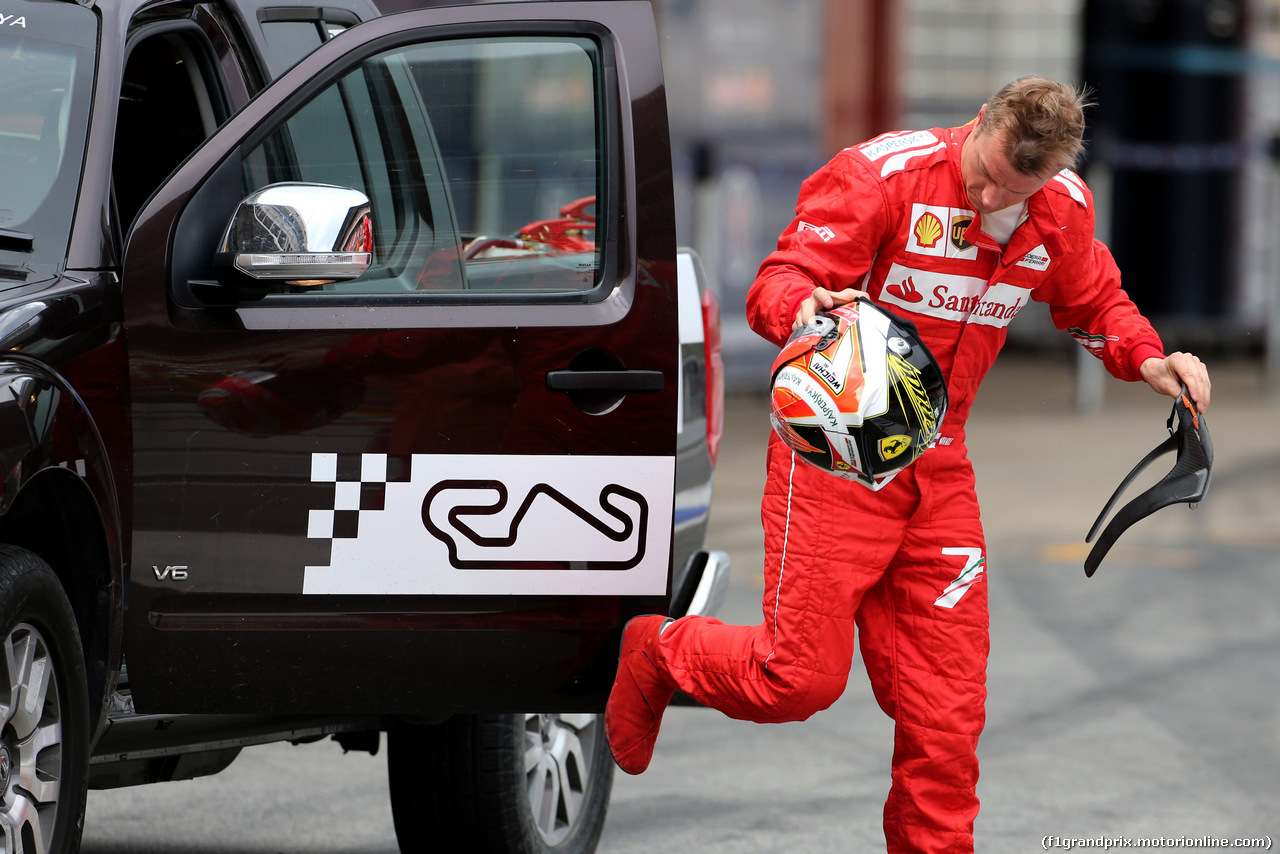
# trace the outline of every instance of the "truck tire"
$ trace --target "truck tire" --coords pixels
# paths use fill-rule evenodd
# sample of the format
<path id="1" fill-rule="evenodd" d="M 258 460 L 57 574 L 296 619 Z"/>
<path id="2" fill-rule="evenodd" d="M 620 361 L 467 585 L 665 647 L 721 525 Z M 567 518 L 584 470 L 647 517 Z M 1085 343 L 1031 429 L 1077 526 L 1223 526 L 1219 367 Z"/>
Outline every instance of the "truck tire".
<path id="1" fill-rule="evenodd" d="M 48 564 L 28 551 L 0 544 L 0 637 L 3 641 L 3 657 L 0 661 L 0 817 L 1 850 L 15 854 L 74 854 L 79 850 L 86 796 L 88 736 L 87 680 L 76 621 L 62 586 Z"/>
<path id="2" fill-rule="evenodd" d="M 388 734 L 388 772 L 393 821 L 402 854 L 463 851 L 479 854 L 590 854 L 595 851 L 604 825 L 613 779 L 613 763 L 604 735 L 603 716 L 591 714 L 543 715 L 459 715 L 437 726 L 401 726 Z"/>

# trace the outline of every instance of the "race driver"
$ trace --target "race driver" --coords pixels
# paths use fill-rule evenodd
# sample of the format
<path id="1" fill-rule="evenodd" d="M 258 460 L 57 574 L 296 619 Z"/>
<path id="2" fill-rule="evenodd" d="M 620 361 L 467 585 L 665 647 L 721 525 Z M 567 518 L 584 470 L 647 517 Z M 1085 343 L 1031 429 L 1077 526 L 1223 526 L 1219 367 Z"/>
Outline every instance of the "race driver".
<path id="1" fill-rule="evenodd" d="M 1032 299 L 1049 304 L 1054 323 L 1080 341 L 1120 380 L 1143 380 L 1161 394 L 1176 396 L 1183 382 L 1201 410 L 1210 404 L 1207 368 L 1190 353 L 1165 354 L 1159 336 L 1121 289 L 1119 271 L 1107 247 L 1094 238 L 1095 213 L 1090 192 L 1071 168 L 1082 150 L 1084 99 L 1070 85 L 1026 77 L 1006 85 L 965 127 L 885 134 L 845 150 L 802 184 L 795 218 L 762 266 L 748 296 L 747 315 L 753 330 L 778 345 L 816 313 L 866 295 L 914 323 L 948 379 L 950 405 L 937 445 L 877 492 L 800 463 L 776 435 L 771 436 L 762 509 L 766 551 L 762 624 L 730 627 L 707 617 L 637 617 L 624 630 L 620 665 L 606 712 L 606 731 L 615 760 L 626 773 L 641 773 L 649 763 L 663 712 L 676 688 L 733 717 L 761 722 L 802 720 L 832 704 L 844 692 L 857 638 L 877 701 L 895 723 L 892 783 L 883 813 L 889 852 L 971 852 L 978 805 L 976 745 L 984 722 L 986 660 L 989 645 L 985 545 L 964 432 L 969 406 L 1017 314 Z"/>

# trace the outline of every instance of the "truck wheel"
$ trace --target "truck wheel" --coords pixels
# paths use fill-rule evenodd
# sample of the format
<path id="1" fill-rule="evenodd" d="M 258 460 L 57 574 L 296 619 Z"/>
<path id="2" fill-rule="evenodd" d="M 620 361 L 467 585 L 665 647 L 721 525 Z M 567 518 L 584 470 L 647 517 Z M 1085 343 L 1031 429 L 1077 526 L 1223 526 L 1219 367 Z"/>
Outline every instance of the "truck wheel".
<path id="1" fill-rule="evenodd" d="M 613 763 L 605 740 L 602 716 L 591 714 L 458 716 L 435 726 L 404 726 L 388 733 L 388 766 L 392 814 L 402 854 L 424 854 L 429 851 L 466 851 L 478 854 L 590 854 L 595 850 L 604 825 L 613 779 Z"/>
<path id="2" fill-rule="evenodd" d="M 0 636 L 3 640 L 3 657 L 0 661 L 0 831 L 4 851 L 16 854 L 72 854 L 79 850 L 86 795 L 88 733 L 87 681 L 75 618 L 59 580 L 43 560 L 22 549 L 0 544 Z"/>

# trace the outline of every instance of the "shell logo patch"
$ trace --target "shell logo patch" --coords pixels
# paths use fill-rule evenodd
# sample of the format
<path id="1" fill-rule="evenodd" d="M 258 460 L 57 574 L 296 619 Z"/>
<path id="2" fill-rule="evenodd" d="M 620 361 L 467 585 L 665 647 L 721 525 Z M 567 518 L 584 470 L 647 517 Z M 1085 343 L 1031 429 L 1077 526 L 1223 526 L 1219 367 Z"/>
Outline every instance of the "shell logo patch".
<path id="1" fill-rule="evenodd" d="M 909 253 L 952 259 L 975 260 L 980 252 L 976 246 L 963 239 L 965 231 L 975 216 L 975 212 L 967 209 L 919 203 L 913 203 L 911 211 L 905 249 Z"/>
<path id="2" fill-rule="evenodd" d="M 911 437 L 906 435 L 896 435 L 880 439 L 878 445 L 878 449 L 881 459 L 887 461 L 896 458 L 906 451 L 911 445 Z"/>
<path id="3" fill-rule="evenodd" d="M 925 212 L 916 222 L 913 232 L 920 247 L 931 248 L 935 246 L 942 235 L 943 230 L 942 225 L 937 216 L 930 212 Z"/>

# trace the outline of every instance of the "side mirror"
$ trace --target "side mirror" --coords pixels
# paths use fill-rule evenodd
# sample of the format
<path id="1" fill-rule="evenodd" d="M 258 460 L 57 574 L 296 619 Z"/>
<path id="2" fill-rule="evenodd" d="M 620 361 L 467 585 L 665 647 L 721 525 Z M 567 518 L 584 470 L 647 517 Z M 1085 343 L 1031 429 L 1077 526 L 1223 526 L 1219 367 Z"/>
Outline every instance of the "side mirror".
<path id="1" fill-rule="evenodd" d="M 257 191 L 241 201 L 224 234 L 216 261 L 218 279 L 227 285 L 245 286 L 245 276 L 261 288 L 276 283 L 307 287 L 359 278 L 372 262 L 373 236 L 369 199 L 364 193 L 343 187 L 303 183 L 277 183 Z"/>

